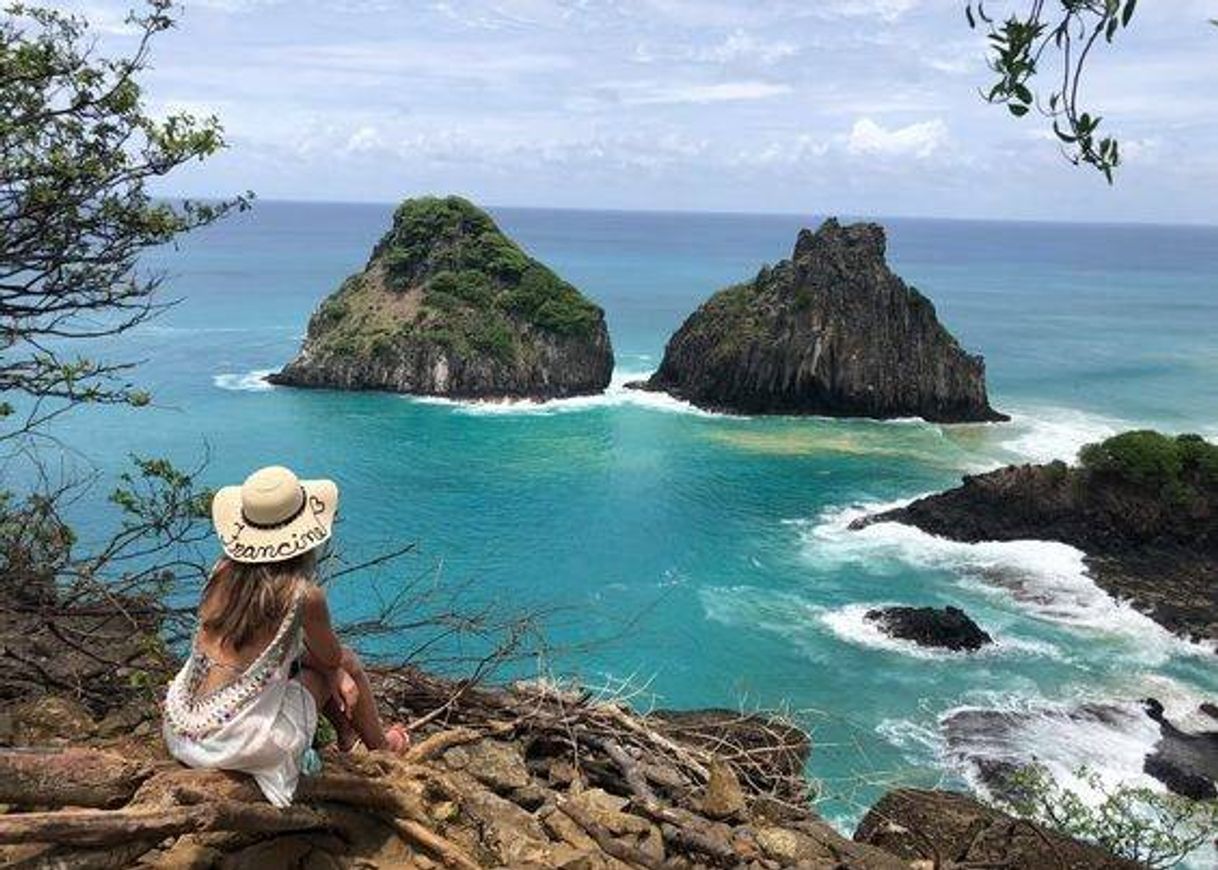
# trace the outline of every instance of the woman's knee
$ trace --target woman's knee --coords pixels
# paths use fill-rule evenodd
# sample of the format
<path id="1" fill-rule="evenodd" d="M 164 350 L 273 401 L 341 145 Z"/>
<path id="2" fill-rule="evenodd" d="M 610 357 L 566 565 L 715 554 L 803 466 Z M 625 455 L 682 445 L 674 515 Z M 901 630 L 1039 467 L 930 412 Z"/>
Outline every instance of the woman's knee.
<path id="1" fill-rule="evenodd" d="M 345 646 L 342 649 L 341 662 L 340 666 L 345 670 L 353 674 L 363 670 L 362 662 L 359 657 L 353 650 Z"/>
<path id="2" fill-rule="evenodd" d="M 324 673 L 304 666 L 299 672 L 298 678 L 303 686 L 313 697 L 318 706 L 322 706 L 331 694 L 331 688 L 328 676 Z"/>

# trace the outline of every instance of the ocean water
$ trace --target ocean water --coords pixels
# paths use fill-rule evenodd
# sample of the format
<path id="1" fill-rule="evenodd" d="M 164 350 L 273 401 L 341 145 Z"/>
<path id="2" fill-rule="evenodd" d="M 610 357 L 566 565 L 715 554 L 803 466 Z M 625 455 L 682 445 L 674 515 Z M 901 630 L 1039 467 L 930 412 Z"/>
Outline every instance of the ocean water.
<path id="1" fill-rule="evenodd" d="M 67 418 L 59 432 L 108 481 L 129 453 L 168 456 L 187 466 L 208 452 L 208 483 L 235 482 L 259 465 L 278 461 L 307 476 L 333 476 L 342 488 L 341 546 L 359 556 L 400 541 L 418 541 L 419 550 L 395 576 L 462 587 L 473 600 L 506 608 L 553 607 L 553 655 L 517 668 L 567 674 L 625 692 L 640 706 L 784 707 L 812 726 L 815 744 L 809 770 L 822 781 L 825 814 L 847 826 L 890 783 L 977 785 L 972 758 L 1039 757 L 1065 779 L 1084 762 L 1110 781 L 1142 780 L 1141 757 L 1156 735 L 1133 705 L 1154 694 L 1187 725 L 1199 699 L 1218 696 L 1214 652 L 1179 640 L 1099 592 L 1084 573 L 1079 552 L 1051 542 L 958 545 L 890 524 L 849 532 L 852 517 L 954 484 L 960 475 L 1010 462 L 1071 458 L 1080 445 L 1134 425 L 1218 435 L 1218 229 L 886 220 L 893 268 L 933 299 L 944 322 L 967 348 L 986 355 L 993 405 L 1015 417 L 1010 424 L 939 426 L 925 423 L 736 418 L 707 414 L 665 397 L 628 392 L 621 385 L 656 368 L 668 333 L 709 293 L 789 254 L 797 230 L 820 217 L 491 210 L 506 231 L 606 308 L 617 358 L 614 383 L 604 396 L 538 404 L 474 405 L 394 396 L 271 388 L 260 379 L 295 354 L 309 314 L 343 277 L 360 268 L 389 219 L 390 206 L 263 203 L 157 256 L 181 304 L 115 344 L 111 351 L 138 360 L 158 407 L 141 411 L 103 410 Z M 888 639 L 866 625 L 864 611 L 881 603 L 961 605 L 997 638 L 995 646 L 973 656 L 941 655 Z M 344 586 L 334 608 L 350 618 L 375 608 L 373 589 Z M 952 728 L 969 709 L 1007 712 L 1001 732 Z M 1105 705 L 1111 716 L 1075 715 L 1083 701 Z"/>

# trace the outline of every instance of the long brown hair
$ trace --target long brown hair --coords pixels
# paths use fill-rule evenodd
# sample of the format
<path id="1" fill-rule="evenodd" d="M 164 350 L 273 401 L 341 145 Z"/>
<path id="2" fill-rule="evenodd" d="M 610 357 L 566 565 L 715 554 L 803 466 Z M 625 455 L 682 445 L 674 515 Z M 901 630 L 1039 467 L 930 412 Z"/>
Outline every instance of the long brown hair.
<path id="1" fill-rule="evenodd" d="M 301 585 L 312 581 L 316 572 L 316 551 L 309 551 L 282 562 L 255 564 L 238 562 L 226 556 L 221 558 L 213 570 L 203 591 L 200 608 L 203 629 L 219 639 L 222 644 L 236 650 L 242 648 L 267 627 L 277 627 L 287 613 L 294 596 Z"/>

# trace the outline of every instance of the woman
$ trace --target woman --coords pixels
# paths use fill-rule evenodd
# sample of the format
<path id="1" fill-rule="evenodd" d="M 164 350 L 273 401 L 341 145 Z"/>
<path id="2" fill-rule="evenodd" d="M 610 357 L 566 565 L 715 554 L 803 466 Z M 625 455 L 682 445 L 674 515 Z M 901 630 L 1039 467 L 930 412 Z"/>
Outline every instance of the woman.
<path id="1" fill-rule="evenodd" d="M 288 468 L 273 466 L 256 471 L 241 485 L 222 488 L 212 501 L 212 520 L 224 552 L 208 579 L 199 608 L 200 625 L 189 659 L 171 683 L 166 699 L 164 733 L 170 754 L 191 767 L 244 771 L 252 775 L 269 801 L 279 807 L 290 804 L 299 776 L 307 769 L 319 708 L 336 723 L 340 749 L 349 749 L 357 736 L 370 749 L 404 750 L 409 741 L 402 725 L 383 729 L 365 671 L 354 654 L 341 645 L 332 628 L 325 593 L 316 583 L 317 551 L 330 538 L 338 499 L 337 486 L 330 480 L 300 480 Z"/>

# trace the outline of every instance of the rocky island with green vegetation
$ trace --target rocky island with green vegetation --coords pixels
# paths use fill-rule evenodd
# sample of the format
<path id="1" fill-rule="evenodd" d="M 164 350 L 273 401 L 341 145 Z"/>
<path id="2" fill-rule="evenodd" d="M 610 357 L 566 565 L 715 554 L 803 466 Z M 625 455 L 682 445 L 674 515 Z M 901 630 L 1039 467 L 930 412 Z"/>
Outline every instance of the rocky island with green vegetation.
<path id="1" fill-rule="evenodd" d="M 1059 541 L 1083 551 L 1089 576 L 1112 597 L 1127 602 L 1174 634 L 1218 649 L 1218 446 L 1195 434 L 1172 436 L 1149 430 L 1129 431 L 1082 448 L 1076 466 L 1059 461 L 1042 465 L 1009 466 L 989 473 L 965 477 L 960 487 L 913 501 L 908 505 L 855 521 L 855 529 L 882 522 L 902 522 L 934 535 L 964 542 L 1031 540 Z M 1160 726 L 1161 738 L 1144 760 L 1144 770 L 1181 797 L 1211 801 L 1218 797 L 1218 729 L 1189 733 L 1168 720 L 1158 700 L 1146 699 L 1146 713 Z M 1008 712 L 972 711 L 964 727 L 1000 735 L 1012 719 Z M 1218 708 L 1204 702 L 1196 714 L 1207 722 L 1218 722 Z"/>
<path id="2" fill-rule="evenodd" d="M 614 358 L 602 310 L 506 236 L 488 214 L 459 196 L 406 199 L 395 212 L 392 227 L 376 245 L 364 270 L 350 277 L 313 313 L 300 355 L 268 380 L 281 385 L 379 390 L 470 399 L 547 399 L 598 393 L 610 383 Z"/>
<path id="3" fill-rule="evenodd" d="M 1010 466 L 985 474 L 965 476 L 962 486 L 856 522 L 858 527 L 891 520 L 912 525 L 934 535 L 965 542 L 1031 539 L 1059 541 L 1084 551 L 1089 572 L 1098 585 L 1115 597 L 1129 602 L 1169 630 L 1194 641 L 1218 644 L 1218 446 L 1193 433 L 1175 436 L 1144 430 L 1126 432 L 1083 448 L 1074 467 L 1060 461 L 1047 464 Z"/>
<path id="4" fill-rule="evenodd" d="M 1008 420 L 988 404 L 983 358 L 966 352 L 939 321 L 931 301 L 892 272 L 885 261 L 886 238 L 883 228 L 870 222 L 844 226 L 830 218 L 815 232 L 805 229 L 799 233 L 792 258 L 762 269 L 753 280 L 720 291 L 697 309 L 668 341 L 661 366 L 647 382 L 631 386 L 666 392 L 706 409 L 743 414 L 797 414 L 874 418 L 921 417 L 938 423 Z"/>

